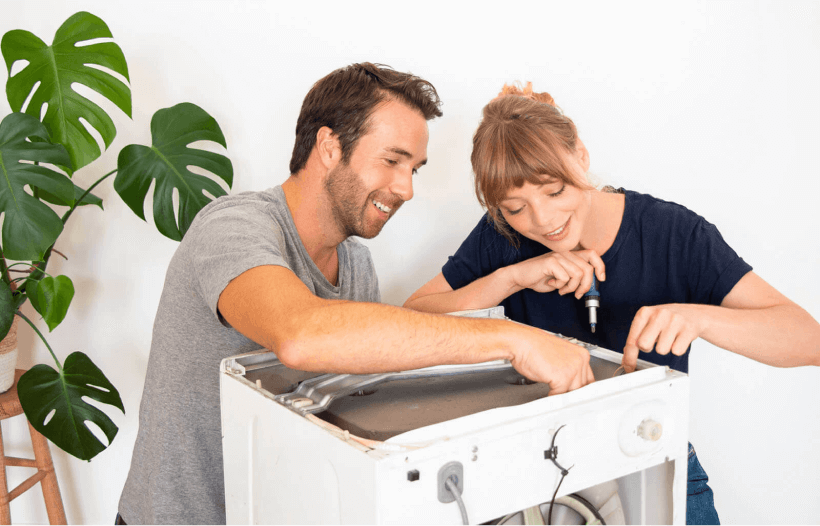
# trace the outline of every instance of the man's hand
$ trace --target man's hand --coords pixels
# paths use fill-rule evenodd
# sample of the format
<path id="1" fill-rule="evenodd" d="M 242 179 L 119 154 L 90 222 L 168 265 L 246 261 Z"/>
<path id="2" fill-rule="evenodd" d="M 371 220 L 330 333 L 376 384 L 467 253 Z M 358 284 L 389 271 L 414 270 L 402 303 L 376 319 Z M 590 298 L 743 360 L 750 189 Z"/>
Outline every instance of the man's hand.
<path id="1" fill-rule="evenodd" d="M 606 277 L 605 272 L 605 266 L 599 255 L 591 249 L 565 252 L 552 252 L 509 266 L 510 276 L 517 288 L 523 289 L 527 288 L 540 292 L 550 292 L 556 290 L 562 295 L 573 293 L 579 299 L 591 288 L 594 271 L 599 280 L 604 281 Z"/>
<path id="2" fill-rule="evenodd" d="M 589 352 L 582 347 L 535 328 L 530 328 L 533 332 L 530 338 L 526 338 L 521 341 L 522 345 L 517 348 L 511 362 L 517 371 L 529 379 L 551 385 L 549 395 L 561 394 L 587 385 L 595 381 L 593 373 L 589 364 L 590 358 Z"/>
<path id="3" fill-rule="evenodd" d="M 664 305 L 642 307 L 635 316 L 629 332 L 623 354 L 622 364 L 626 372 L 634 372 L 639 351 L 650 352 L 654 349 L 658 354 L 665 355 L 671 351 L 674 355 L 681 356 L 686 352 L 692 342 L 699 337 L 704 329 L 704 317 L 699 314 L 699 305 L 679 304 L 668 304 Z"/>

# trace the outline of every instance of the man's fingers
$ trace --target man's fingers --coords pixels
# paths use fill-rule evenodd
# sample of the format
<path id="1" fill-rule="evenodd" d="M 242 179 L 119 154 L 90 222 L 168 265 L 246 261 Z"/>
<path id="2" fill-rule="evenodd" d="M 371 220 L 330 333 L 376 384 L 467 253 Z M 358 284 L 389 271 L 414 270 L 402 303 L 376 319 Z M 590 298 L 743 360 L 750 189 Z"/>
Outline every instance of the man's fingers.
<path id="1" fill-rule="evenodd" d="M 596 381 L 591 367 L 588 363 L 585 367 L 585 378 L 584 385 L 588 385 Z"/>
<path id="2" fill-rule="evenodd" d="M 549 382 L 550 389 L 547 395 L 548 396 L 563 394 L 567 392 L 566 388 L 558 382 Z"/>

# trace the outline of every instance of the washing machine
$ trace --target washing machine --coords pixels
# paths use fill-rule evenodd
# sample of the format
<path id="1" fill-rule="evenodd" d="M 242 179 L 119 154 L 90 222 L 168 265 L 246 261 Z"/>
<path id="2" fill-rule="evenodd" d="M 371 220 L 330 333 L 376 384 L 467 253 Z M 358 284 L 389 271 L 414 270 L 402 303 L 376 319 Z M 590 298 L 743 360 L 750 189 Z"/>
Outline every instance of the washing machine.
<path id="1" fill-rule="evenodd" d="M 227 524 L 590 524 L 685 524 L 689 379 L 682 373 L 638 359 L 636 371 L 623 375 L 620 353 L 571 339 L 588 350 L 596 382 L 580 389 L 549 397 L 549 385 L 528 381 L 505 360 L 472 365 L 447 365 L 394 373 L 359 375 L 309 373 L 286 368 L 272 352 L 260 351 L 224 359 L 220 365 L 221 407 Z M 458 316 L 505 318 L 501 307 L 453 314 Z"/>

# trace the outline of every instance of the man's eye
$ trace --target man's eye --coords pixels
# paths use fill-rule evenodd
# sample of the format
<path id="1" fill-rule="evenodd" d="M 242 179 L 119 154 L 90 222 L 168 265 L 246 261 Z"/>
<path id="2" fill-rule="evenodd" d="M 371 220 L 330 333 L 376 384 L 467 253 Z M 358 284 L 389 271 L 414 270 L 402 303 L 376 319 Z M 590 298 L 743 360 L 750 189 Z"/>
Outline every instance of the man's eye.
<path id="1" fill-rule="evenodd" d="M 390 165 L 397 165 L 398 163 L 398 161 L 393 159 L 386 159 L 386 162 Z"/>

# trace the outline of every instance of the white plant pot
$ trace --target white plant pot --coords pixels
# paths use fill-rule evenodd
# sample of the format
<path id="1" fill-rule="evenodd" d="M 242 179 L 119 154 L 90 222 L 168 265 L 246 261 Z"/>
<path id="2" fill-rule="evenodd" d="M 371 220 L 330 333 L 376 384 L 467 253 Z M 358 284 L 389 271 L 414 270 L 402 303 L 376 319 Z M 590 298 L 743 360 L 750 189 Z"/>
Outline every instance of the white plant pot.
<path id="1" fill-rule="evenodd" d="M 13 386 L 18 355 L 17 342 L 17 330 L 19 317 L 15 316 L 13 323 L 7 335 L 0 343 L 0 393 L 7 391 Z"/>

